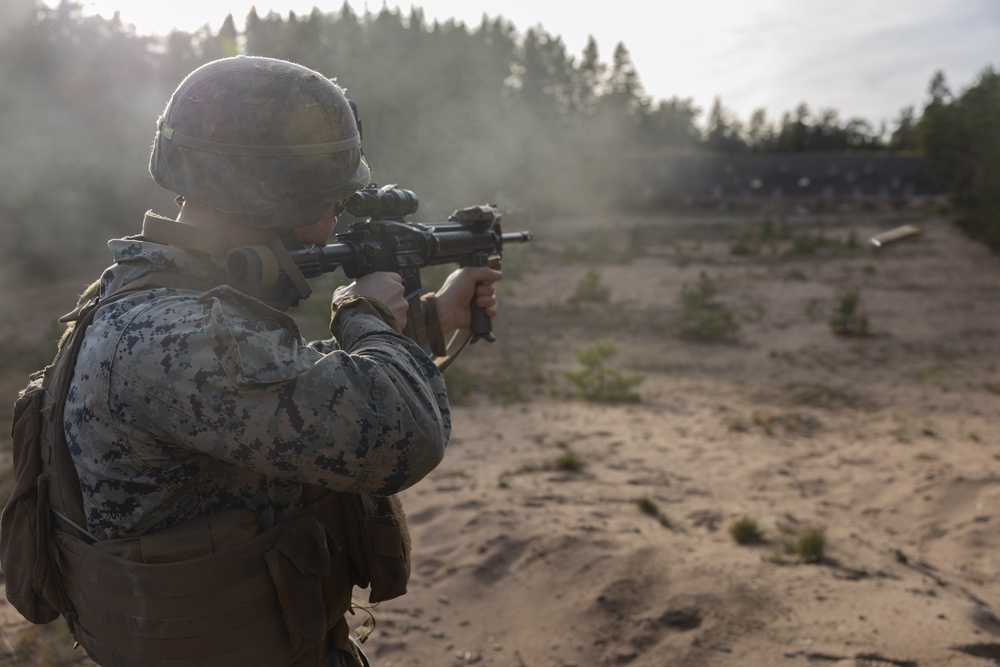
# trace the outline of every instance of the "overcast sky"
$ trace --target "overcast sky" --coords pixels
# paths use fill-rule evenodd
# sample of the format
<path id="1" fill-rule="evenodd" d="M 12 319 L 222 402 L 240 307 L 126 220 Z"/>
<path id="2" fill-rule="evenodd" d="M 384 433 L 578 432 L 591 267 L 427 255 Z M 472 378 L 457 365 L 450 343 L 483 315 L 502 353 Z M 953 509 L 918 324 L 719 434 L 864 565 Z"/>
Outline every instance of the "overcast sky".
<path id="1" fill-rule="evenodd" d="M 742 120 L 747 120 L 754 109 L 765 106 L 772 121 L 806 101 L 812 111 L 835 108 L 843 119 L 860 116 L 875 124 L 893 121 L 906 104 L 922 109 L 931 75 L 942 69 L 953 92 L 961 92 L 988 64 L 1000 69 L 1000 0 L 702 0 L 683 4 L 669 0 L 616 0 L 601 3 L 546 0 L 493 0 L 487 4 L 463 0 L 426 0 L 412 3 L 389 0 L 386 4 L 408 14 L 413 5 L 423 8 L 428 23 L 454 17 L 474 29 L 484 15 L 509 19 L 522 35 L 529 27 L 542 26 L 550 35 L 562 37 L 571 56 L 579 57 L 590 34 L 597 39 L 602 61 L 610 63 L 616 43 L 625 43 L 647 93 L 655 99 L 692 98 L 706 116 L 715 96 Z M 215 30 L 229 12 L 240 29 L 251 5 L 263 16 L 271 9 L 286 17 L 289 9 L 301 15 L 317 6 L 324 12 L 339 11 L 343 1 L 301 0 L 173 0 L 168 3 L 138 0 L 80 0 L 89 10 L 109 17 L 119 8 L 124 22 L 134 24 L 140 33 L 167 33 L 172 27 L 192 31 L 208 23 Z M 384 3 L 349 0 L 358 13 L 381 11 Z"/>

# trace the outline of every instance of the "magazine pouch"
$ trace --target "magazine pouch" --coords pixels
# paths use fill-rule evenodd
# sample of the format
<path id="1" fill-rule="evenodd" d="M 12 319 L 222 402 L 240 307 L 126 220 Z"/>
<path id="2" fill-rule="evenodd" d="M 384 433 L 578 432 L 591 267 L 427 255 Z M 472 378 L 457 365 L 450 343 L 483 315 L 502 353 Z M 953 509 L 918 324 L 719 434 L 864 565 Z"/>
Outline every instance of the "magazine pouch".
<path id="1" fill-rule="evenodd" d="M 344 508 L 353 583 L 362 588 L 370 588 L 369 602 L 375 603 L 405 595 L 411 568 L 409 536 L 401 504 L 396 496 L 345 494 Z"/>

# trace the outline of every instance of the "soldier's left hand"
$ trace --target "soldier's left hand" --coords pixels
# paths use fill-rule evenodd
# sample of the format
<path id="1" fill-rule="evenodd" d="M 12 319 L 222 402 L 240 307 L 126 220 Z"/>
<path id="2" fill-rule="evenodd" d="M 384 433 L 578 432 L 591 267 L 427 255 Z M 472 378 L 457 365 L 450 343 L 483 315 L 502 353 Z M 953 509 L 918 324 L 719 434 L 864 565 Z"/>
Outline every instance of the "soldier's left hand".
<path id="1" fill-rule="evenodd" d="M 436 304 L 442 331 L 446 336 L 456 330 L 469 328 L 471 324 L 471 316 L 470 305 L 474 295 L 478 306 L 484 309 L 487 316 L 492 319 L 496 316 L 498 303 L 494 283 L 502 279 L 503 275 L 501 271 L 488 267 L 465 267 L 450 274 L 436 294 Z"/>

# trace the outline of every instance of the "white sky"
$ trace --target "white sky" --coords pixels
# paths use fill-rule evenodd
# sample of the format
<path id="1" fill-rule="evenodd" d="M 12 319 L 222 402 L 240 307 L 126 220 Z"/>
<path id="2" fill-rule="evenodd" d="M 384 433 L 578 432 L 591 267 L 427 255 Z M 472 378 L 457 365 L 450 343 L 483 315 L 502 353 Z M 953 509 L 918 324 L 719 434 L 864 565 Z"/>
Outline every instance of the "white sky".
<path id="1" fill-rule="evenodd" d="M 486 4 L 465 0 L 424 0 L 417 2 L 389 0 L 385 3 L 408 14 L 413 5 L 423 8 L 428 23 L 455 18 L 474 29 L 484 15 L 511 20 L 520 34 L 537 25 L 563 40 L 570 56 L 579 57 L 590 34 L 597 39 L 602 61 L 610 64 L 616 43 L 626 44 L 647 93 L 657 100 L 674 97 L 693 98 L 705 118 L 715 96 L 744 122 L 757 107 L 765 107 L 772 122 L 804 101 L 813 112 L 829 108 L 838 110 L 842 120 L 852 117 L 892 124 L 902 107 L 911 104 L 921 110 L 932 73 L 942 69 L 953 92 L 961 92 L 988 64 L 1000 69 L 1000 0 L 690 0 L 686 4 L 670 0 L 576 0 L 494 0 Z M 166 34 L 172 27 L 192 31 L 207 24 L 216 30 L 229 12 L 241 30 L 251 5 L 263 16 L 271 9 L 286 17 L 289 10 L 306 15 L 316 5 L 322 12 L 338 12 L 344 0 L 174 0 L 167 2 L 143 0 L 80 0 L 88 10 L 109 17 L 119 8 L 123 22 L 134 24 L 139 33 Z M 349 0 L 356 13 L 381 11 L 383 1 Z"/>

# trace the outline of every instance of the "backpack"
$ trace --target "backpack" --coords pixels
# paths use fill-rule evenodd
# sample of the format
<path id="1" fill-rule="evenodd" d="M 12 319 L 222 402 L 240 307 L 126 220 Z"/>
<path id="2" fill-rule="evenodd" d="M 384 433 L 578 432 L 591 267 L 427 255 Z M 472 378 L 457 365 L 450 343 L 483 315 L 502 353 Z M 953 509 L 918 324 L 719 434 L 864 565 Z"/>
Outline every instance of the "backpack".
<path id="1" fill-rule="evenodd" d="M 90 302 L 59 320 L 72 325 L 62 339 L 52 364 L 34 374 L 15 402 L 11 434 L 13 442 L 14 488 L 0 518 L 0 561 L 5 577 L 6 597 L 18 612 L 32 623 L 43 624 L 56 620 L 64 608 L 65 596 L 52 563 L 48 537 L 52 531 L 51 518 L 56 514 L 69 526 L 81 526 L 85 523 L 81 494 L 64 494 L 63 489 L 79 489 L 79 480 L 65 441 L 62 416 L 76 360 L 84 335 L 97 309 L 97 302 Z M 53 486 L 53 474 L 61 481 Z M 117 299 L 128 292 L 114 295 Z"/>

